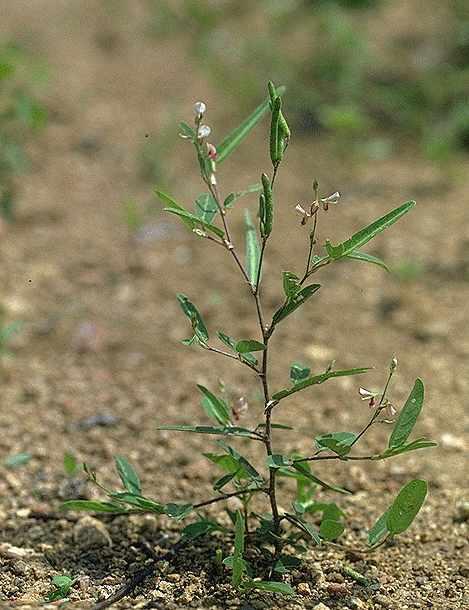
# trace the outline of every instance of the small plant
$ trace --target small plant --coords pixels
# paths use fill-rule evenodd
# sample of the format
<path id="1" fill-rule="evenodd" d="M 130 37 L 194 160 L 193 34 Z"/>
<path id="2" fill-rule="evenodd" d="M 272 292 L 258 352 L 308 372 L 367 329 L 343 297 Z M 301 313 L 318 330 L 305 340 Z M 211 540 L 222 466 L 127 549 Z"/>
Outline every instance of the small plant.
<path id="1" fill-rule="evenodd" d="M 52 578 L 52 582 L 54 586 L 54 590 L 49 593 L 47 597 L 46 602 L 52 602 L 68 598 L 71 589 L 75 581 L 67 575 L 57 575 Z"/>
<path id="2" fill-rule="evenodd" d="M 305 264 L 302 272 L 283 271 L 283 297 L 273 314 L 268 316 L 264 309 L 261 288 L 264 264 L 275 223 L 275 183 L 291 136 L 284 114 L 281 95 L 283 90 L 269 83 L 269 97 L 236 129 L 216 147 L 209 140 L 211 129 L 204 122 L 206 107 L 202 101 L 195 104 L 195 125 L 181 124 L 181 136 L 193 145 L 207 193 L 196 198 L 194 212 L 187 209 L 163 192 L 156 191 L 168 212 L 179 217 L 196 238 L 212 244 L 232 259 L 250 296 L 259 327 L 258 336 L 238 339 L 220 330 L 217 334 L 220 345 L 214 344 L 202 315 L 187 295 L 178 294 L 177 299 L 190 324 L 191 334 L 183 343 L 232 360 L 250 370 L 259 382 L 263 397 L 263 409 L 251 426 L 239 426 L 239 404 L 232 405 L 203 385 L 198 385 L 203 409 L 211 424 L 164 425 L 159 429 L 218 436 L 217 451 L 203 454 L 221 471 L 213 486 L 215 496 L 196 502 L 163 504 L 143 495 L 139 478 L 132 466 L 122 457 L 116 457 L 116 467 L 125 490 L 112 491 L 98 483 L 95 473 L 85 465 L 87 475 L 108 497 L 107 501 L 81 500 L 65 502 L 65 508 L 122 514 L 150 512 L 181 520 L 195 515 L 196 519 L 182 530 L 182 539 L 193 539 L 216 532 L 229 538 L 230 532 L 226 525 L 200 513 L 203 508 L 236 497 L 241 507 L 234 511 L 227 509 L 234 534 L 233 553 L 223 559 L 219 548 L 213 560 L 219 570 L 222 563 L 231 570 L 233 585 L 242 590 L 254 589 L 290 594 L 295 592 L 287 582 L 281 582 L 282 575 L 299 564 L 299 558 L 291 555 L 291 549 L 301 549 L 301 539 L 318 546 L 337 543 L 345 528 L 345 514 L 337 504 L 320 496 L 321 491 L 339 495 L 351 493 L 347 488 L 319 478 L 311 467 L 318 461 L 335 460 L 345 464 L 361 460 L 378 461 L 437 444 L 424 438 L 408 440 L 423 406 L 424 385 L 417 379 L 399 415 L 388 397 L 391 380 L 397 370 L 397 359 L 392 357 L 383 390 L 378 391 L 359 388 L 359 397 L 368 403 L 371 415 L 359 431 L 335 431 L 315 437 L 315 450 L 309 455 L 279 453 L 277 436 L 293 429 L 275 422 L 275 416 L 295 394 L 339 377 L 363 375 L 369 367 L 342 369 L 331 363 L 325 370 L 312 372 L 310 368 L 297 363 L 290 365 L 290 386 L 273 390 L 269 364 L 272 353 L 271 341 L 278 327 L 320 292 L 321 284 L 309 283 L 328 267 L 340 261 L 369 263 L 385 267 L 382 261 L 361 250 L 371 239 L 397 221 L 415 206 L 413 200 L 401 205 L 337 245 L 325 240 L 323 251 L 319 249 L 318 231 L 321 217 L 338 207 L 340 198 L 339 192 L 323 197 L 316 180 L 313 185 L 313 202 L 296 206 L 302 229 L 307 231 Z M 271 115 L 269 146 L 272 167 L 270 175 L 262 173 L 259 185 L 222 197 L 217 170 L 269 110 Z M 414 480 L 405 485 L 389 507 L 367 533 L 368 546 L 356 552 L 366 552 L 376 549 L 411 525 L 426 497 L 426 481 Z M 230 211 L 239 198 L 254 191 L 260 192 L 257 222 L 246 212 L 245 257 L 238 250 L 229 224 Z M 371 454 L 356 452 L 360 442 L 373 426 L 382 423 L 394 423 L 386 448 Z M 255 464 L 230 443 L 237 438 L 264 446 L 264 464 Z M 278 481 L 284 477 L 296 482 L 296 492 L 288 509 L 279 509 Z"/>
<path id="3" fill-rule="evenodd" d="M 32 94 L 32 81 L 37 75 L 37 67 L 31 65 L 30 57 L 15 45 L 0 45 L 0 217 L 9 222 L 14 221 L 16 214 L 16 177 L 28 170 L 29 163 L 25 150 L 25 146 L 31 134 L 43 127 L 47 120 L 47 111 Z"/>
<path id="4" fill-rule="evenodd" d="M 21 328 L 21 322 L 15 322 L 8 324 L 2 325 L 1 315 L 0 317 L 0 362 L 2 358 L 10 356 L 11 352 L 9 350 L 9 344 L 14 335 L 18 333 Z"/>

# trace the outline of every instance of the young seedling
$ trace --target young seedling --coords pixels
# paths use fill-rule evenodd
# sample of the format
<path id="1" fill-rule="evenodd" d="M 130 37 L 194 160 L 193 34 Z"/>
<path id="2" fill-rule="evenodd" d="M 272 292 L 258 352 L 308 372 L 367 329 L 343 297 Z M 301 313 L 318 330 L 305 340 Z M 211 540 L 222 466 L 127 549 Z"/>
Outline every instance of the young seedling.
<path id="1" fill-rule="evenodd" d="M 305 550 L 304 544 L 341 546 L 336 542 L 345 529 L 345 515 L 336 503 L 319 495 L 322 490 L 331 494 L 348 494 L 350 490 L 317 476 L 312 467 L 316 461 L 335 460 L 345 463 L 363 460 L 376 461 L 437 444 L 424 438 L 408 440 L 423 406 L 424 387 L 418 378 L 400 414 L 388 397 L 391 380 L 397 370 L 397 359 L 392 357 L 383 390 L 379 392 L 359 388 L 359 397 L 367 402 L 371 411 L 370 419 L 357 431 L 335 431 L 315 437 L 315 450 L 311 455 L 281 454 L 277 448 L 277 436 L 292 428 L 275 422 L 275 416 L 293 395 L 339 377 L 363 375 L 369 367 L 342 369 L 330 364 L 325 370 L 312 372 L 310 368 L 296 362 L 291 365 L 289 387 L 272 389 L 274 381 L 270 375 L 271 341 L 279 325 L 318 294 L 322 285 L 311 281 L 328 267 L 340 261 L 370 263 L 386 268 L 383 262 L 361 249 L 375 236 L 392 225 L 413 208 L 415 203 L 410 201 L 391 211 L 338 244 L 326 240 L 323 249 L 319 248 L 318 233 L 320 218 L 336 209 L 340 199 L 339 192 L 324 197 L 316 180 L 313 184 L 313 202 L 296 205 L 303 226 L 307 227 L 305 264 L 299 272 L 283 271 L 283 297 L 271 315 L 265 313 L 261 290 L 262 274 L 269 241 L 275 229 L 275 183 L 291 136 L 283 111 L 282 90 L 269 83 L 269 97 L 236 129 L 216 147 L 209 140 L 211 129 L 204 122 L 206 107 L 203 102 L 195 103 L 195 125 L 180 124 L 181 136 L 193 145 L 206 193 L 197 197 L 193 211 L 186 209 L 172 197 L 157 189 L 157 195 L 165 204 L 165 211 L 177 216 L 196 237 L 223 250 L 231 258 L 247 288 L 259 327 L 258 336 L 239 339 L 218 330 L 219 344 L 214 343 L 202 315 L 187 295 L 178 294 L 177 299 L 190 324 L 191 334 L 183 343 L 232 360 L 250 369 L 259 382 L 263 398 L 262 421 L 246 428 L 237 424 L 236 405 L 204 386 L 198 385 L 203 410 L 212 423 L 159 426 L 163 429 L 218 437 L 217 450 L 203 455 L 222 471 L 213 485 L 215 493 L 211 498 L 182 504 L 158 502 L 143 495 L 138 474 L 123 457 L 116 457 L 116 465 L 124 490 L 109 490 L 98 483 L 95 473 L 85 466 L 88 476 L 107 496 L 107 501 L 81 500 L 65 502 L 68 509 L 122 514 L 152 512 L 180 520 L 196 516 L 196 520 L 182 529 L 182 540 L 216 533 L 230 539 L 229 527 L 200 513 L 203 508 L 236 497 L 242 502 L 238 511 L 227 510 L 234 534 L 233 553 L 222 561 L 231 570 L 233 586 L 244 591 L 256 589 L 293 595 L 293 587 L 281 580 L 284 574 L 298 565 L 298 558 L 285 552 L 285 548 Z M 270 173 L 261 173 L 259 185 L 222 197 L 217 170 L 262 118 L 270 111 L 269 148 L 272 166 Z M 426 481 L 414 480 L 404 486 L 391 505 L 368 532 L 368 546 L 354 551 L 365 552 L 373 550 L 407 529 L 415 518 L 426 497 Z M 246 215 L 245 257 L 240 253 L 229 223 L 231 208 L 240 197 L 256 191 L 260 193 L 257 220 L 250 213 Z M 387 447 L 370 454 L 357 452 L 358 445 L 371 428 L 382 422 L 393 424 Z M 237 438 L 264 446 L 265 464 L 254 464 L 233 445 Z M 296 482 L 296 493 L 288 509 L 280 509 L 278 499 L 278 480 L 285 476 Z M 253 511 L 253 498 L 266 500 L 261 512 Z M 215 560 L 220 569 L 221 555 L 218 549 Z"/>
<path id="2" fill-rule="evenodd" d="M 68 598 L 70 590 L 72 587 L 75 581 L 68 576 L 64 575 L 57 575 L 52 578 L 52 582 L 54 586 L 54 590 L 49 593 L 45 601 L 48 603 Z"/>

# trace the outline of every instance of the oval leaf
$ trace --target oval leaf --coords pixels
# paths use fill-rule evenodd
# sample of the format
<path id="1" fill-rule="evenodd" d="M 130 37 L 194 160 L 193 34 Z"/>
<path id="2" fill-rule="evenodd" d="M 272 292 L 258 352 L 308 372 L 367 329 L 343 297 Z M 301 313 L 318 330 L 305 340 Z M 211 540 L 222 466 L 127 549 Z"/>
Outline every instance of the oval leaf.
<path id="1" fill-rule="evenodd" d="M 390 533 L 394 535 L 404 532 L 412 523 L 422 506 L 425 500 L 427 492 L 427 483 L 423 480 L 413 480 L 402 488 L 392 505 L 387 512 L 386 522 L 386 526 Z"/>
<path id="2" fill-rule="evenodd" d="M 266 346 L 262 343 L 255 340 L 240 340 L 235 344 L 235 349 L 238 353 L 242 354 L 259 351 L 262 351 L 266 349 Z"/>

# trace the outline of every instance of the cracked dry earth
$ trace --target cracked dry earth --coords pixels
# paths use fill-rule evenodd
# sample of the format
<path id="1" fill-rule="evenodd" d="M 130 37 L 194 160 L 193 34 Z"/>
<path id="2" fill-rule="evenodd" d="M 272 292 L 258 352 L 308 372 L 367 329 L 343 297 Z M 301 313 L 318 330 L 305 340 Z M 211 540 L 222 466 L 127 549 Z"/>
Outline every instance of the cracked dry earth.
<path id="1" fill-rule="evenodd" d="M 50 124 L 30 147 L 34 170 L 20 184 L 20 219 L 15 225 L 1 228 L 2 307 L 8 318 L 24 321 L 13 347 L 13 357 L 2 364 L 0 459 L 28 451 L 32 458 L 20 468 L 0 468 L 0 608 L 38 608 L 52 588 L 52 576 L 66 573 L 76 578 L 67 607 L 85 609 L 111 594 L 149 560 L 147 547 L 163 555 L 178 538 L 175 523 L 154 516 L 94 517 L 59 512 L 60 502 L 69 497 L 98 497 L 86 481 L 64 475 L 63 456 L 68 451 L 92 465 L 106 484 L 116 484 L 111 457 L 124 454 L 139 470 L 146 494 L 161 501 L 201 500 L 208 496 L 216 474 L 201 455 L 207 439 L 156 431 L 157 424 L 204 422 L 194 390 L 195 382 L 214 386 L 219 375 L 234 391 L 248 394 L 250 406 L 242 425 L 253 424 L 262 406 L 250 373 L 178 344 L 188 330 L 173 295 L 181 289 L 197 303 L 210 327 L 249 337 L 257 330 L 250 301 L 235 271 L 209 244 L 199 242 L 158 211 L 149 219 L 148 238 L 130 247 L 119 202 L 128 197 L 151 202 L 151 185 L 138 177 L 138 154 L 146 133 L 155 138 L 165 113 L 184 117 L 193 99 L 204 96 L 213 111 L 214 134 L 223 134 L 231 119 L 222 109 L 229 105 L 188 62 L 185 44 L 149 41 L 144 35 L 145 5 L 139 1 L 111 19 L 102 2 L 90 0 L 82 3 L 16 1 L 0 25 L 2 34 L 22 40 L 49 62 L 52 78 L 44 98 L 51 110 Z M 394 543 L 367 557 L 311 548 L 298 568 L 285 577 L 297 592 L 293 599 L 258 593 L 238 596 L 213 561 L 216 548 L 230 553 L 230 541 L 217 535 L 197 541 L 157 565 L 155 573 L 114 608 L 309 609 L 321 610 L 392 609 L 465 610 L 469 602 L 467 451 L 469 376 L 469 329 L 466 316 L 469 297 L 469 189 L 462 160 L 447 168 L 423 162 L 411 151 L 394 160 L 340 163 L 329 149 L 301 139 L 291 145 L 278 184 L 279 219 L 266 267 L 263 297 L 267 311 L 273 311 L 281 297 L 280 270 L 299 268 L 307 245 L 292 208 L 307 196 L 312 175 L 317 176 L 326 191 L 342 190 L 344 202 L 326 218 L 319 237 L 339 240 L 408 198 L 418 199 L 418 207 L 394 229 L 374 240 L 371 250 L 396 267 L 408 260 L 418 261 L 422 272 L 406 281 L 357 264 L 339 265 L 324 272 L 321 291 L 311 304 L 281 327 L 273 343 L 271 385 L 280 388 L 287 382 L 289 362 L 300 359 L 321 371 L 332 358 L 342 367 L 374 365 L 365 385 L 380 386 L 391 354 L 397 353 L 400 364 L 391 395 L 401 405 L 417 375 L 425 380 L 427 397 L 417 432 L 440 442 L 439 448 L 362 466 L 318 465 L 318 473 L 354 491 L 340 503 L 349 517 L 345 541 L 355 545 L 405 481 L 419 477 L 429 480 L 430 495 L 415 525 Z M 313 436 L 333 430 L 355 429 L 369 416 L 357 396 L 359 380 L 344 377 L 297 396 L 277 411 L 278 422 L 292 424 L 297 431 L 274 436 L 278 450 L 310 452 Z M 260 130 L 220 177 L 224 192 L 255 183 L 260 162 L 268 161 Z M 170 156 L 172 192 L 185 201 L 199 190 L 195 166 L 182 142 Z M 384 445 L 389 429 L 379 428 L 364 439 L 365 450 L 375 451 Z M 242 205 L 232 218 L 236 240 L 242 239 Z M 366 586 L 351 577 L 344 566 L 352 568 L 367 578 Z M 287 507 L 289 483 L 280 489 L 280 502 Z M 217 505 L 207 512 L 223 521 L 222 508 Z M 260 465 L 263 455 L 252 452 L 250 457 Z"/>

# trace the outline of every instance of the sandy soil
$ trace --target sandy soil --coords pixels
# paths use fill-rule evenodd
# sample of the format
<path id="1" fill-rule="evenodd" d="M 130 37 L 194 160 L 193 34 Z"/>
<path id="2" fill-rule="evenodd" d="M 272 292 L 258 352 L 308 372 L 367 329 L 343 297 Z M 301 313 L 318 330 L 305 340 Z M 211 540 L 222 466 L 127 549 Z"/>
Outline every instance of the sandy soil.
<path id="1" fill-rule="evenodd" d="M 61 0 L 11 1 L 0 25 L 0 35 L 15 38 L 48 60 L 52 78 L 45 99 L 53 115 L 49 127 L 30 147 L 34 171 L 20 182 L 20 222 L 1 231 L 0 248 L 2 271 L 1 303 L 10 319 L 24 320 L 23 331 L 15 338 L 14 357 L 2 365 L 0 458 L 29 451 L 33 458 L 19 469 L 0 468 L 0 604 L 4 607 L 34 607 L 50 592 L 52 575 L 68 573 L 79 578 L 71 593 L 72 607 L 85 608 L 111 593 L 148 559 L 141 541 L 160 553 L 178 538 L 176 524 L 152 517 L 100 518 L 100 524 L 80 521 L 80 515 L 57 513 L 62 499 L 78 494 L 95 498 L 96 490 L 63 474 L 63 455 L 68 450 L 97 469 L 104 483 L 116 484 L 111 457 L 121 453 L 137 466 L 148 495 L 162 501 L 205 499 L 216 474 L 200 456 L 207 439 L 156 431 L 157 424 L 204 422 L 194 388 L 196 381 L 215 387 L 217 376 L 251 401 L 243 423 L 256 423 L 260 408 L 258 392 L 248 371 L 179 345 L 188 328 L 173 295 L 181 289 L 196 301 L 210 327 L 247 337 L 257 329 L 250 301 L 234 269 L 214 246 L 198 242 L 174 221 L 157 212 L 148 219 L 147 239 L 130 243 L 122 215 L 122 202 L 131 196 L 141 203 L 152 202 L 151 185 L 139 178 L 139 153 L 147 135 L 155 139 L 168 118 L 189 116 L 193 99 L 206 98 L 216 138 L 230 126 L 229 102 L 210 87 L 201 67 L 192 65 L 184 40 L 160 42 L 145 36 L 146 10 L 144 2 L 114 4 L 92 0 L 71 4 Z M 301 315 L 286 322 L 273 342 L 272 381 L 280 389 L 287 380 L 289 362 L 302 359 L 319 371 L 333 358 L 339 366 L 374 365 L 365 384 L 381 385 L 390 356 L 396 352 L 401 365 L 391 394 L 401 405 L 417 375 L 424 379 L 428 396 L 417 432 L 440 442 L 440 448 L 361 467 L 319 466 L 318 473 L 354 489 L 342 505 L 351 517 L 346 540 L 357 543 L 362 527 L 369 527 L 406 479 L 421 477 L 429 481 L 431 494 L 416 524 L 396 543 L 365 559 L 314 549 L 288 578 L 298 594 L 293 600 L 258 594 L 240 598 L 213 565 L 214 549 L 230 547 L 222 538 L 207 539 L 164 562 L 119 608 L 313 608 L 321 602 L 331 609 L 396 608 L 464 609 L 467 605 L 469 566 L 467 555 L 467 399 L 469 387 L 469 334 L 467 326 L 469 231 L 468 191 L 464 160 L 442 167 L 423 161 L 410 150 L 396 160 L 343 163 L 317 141 L 298 140 L 291 147 L 279 180 L 279 221 L 266 266 L 263 300 L 271 312 L 281 296 L 280 270 L 301 268 L 307 244 L 293 209 L 297 201 L 308 199 L 310 179 L 318 177 L 326 193 L 339 189 L 344 195 L 340 208 L 328 215 L 319 237 L 337 240 L 407 199 L 416 198 L 419 205 L 398 228 L 375 240 L 372 250 L 396 266 L 412 259 L 423 267 L 417 278 L 405 282 L 357 263 L 325 270 L 321 294 Z M 335 429 L 354 429 L 369 416 L 356 394 L 359 381 L 347 378 L 302 394 L 278 410 L 278 422 L 292 423 L 302 434 L 288 433 L 275 441 L 284 451 L 309 451 L 313 435 Z M 256 182 L 258 167 L 269 167 L 260 131 L 219 175 L 224 193 Z M 186 202 L 200 191 L 196 168 L 183 141 L 168 156 L 170 190 Z M 374 586 L 364 587 L 342 572 L 344 562 L 370 578 Z M 364 441 L 370 451 L 382 447 L 389 430 L 382 428 Z M 241 240 L 242 205 L 232 213 L 236 235 Z M 87 544 L 76 533 L 88 526 L 98 545 Z M 101 426 L 88 418 L 100 416 Z"/>

